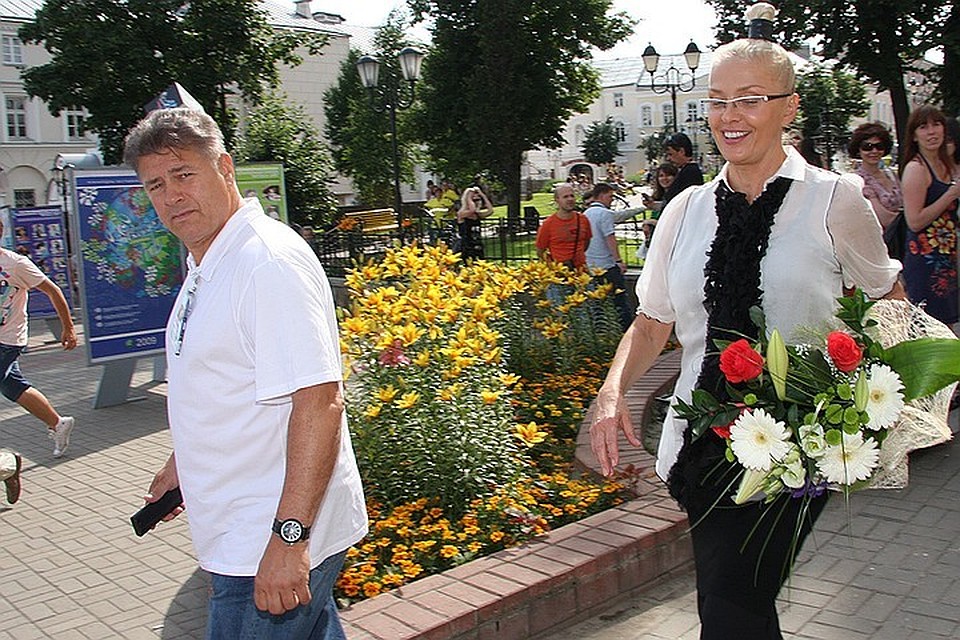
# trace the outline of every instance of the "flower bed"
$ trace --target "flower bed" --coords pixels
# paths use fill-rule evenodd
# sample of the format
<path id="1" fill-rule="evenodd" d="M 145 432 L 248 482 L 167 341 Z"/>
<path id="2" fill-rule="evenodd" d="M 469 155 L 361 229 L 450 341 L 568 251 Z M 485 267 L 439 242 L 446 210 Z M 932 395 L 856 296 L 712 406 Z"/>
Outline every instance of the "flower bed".
<path id="1" fill-rule="evenodd" d="M 620 503 L 625 488 L 616 482 L 595 482 L 572 474 L 573 449 L 579 423 L 603 376 L 603 367 L 619 340 L 619 327 L 606 287 L 595 287 L 591 276 L 540 262 L 512 268 L 479 261 L 464 266 L 447 249 L 411 247 L 390 250 L 382 262 L 360 266 L 346 277 L 353 304 L 341 321 L 343 349 L 351 373 L 347 385 L 348 410 L 354 446 L 369 498 L 371 534 L 350 551 L 336 590 L 341 601 L 356 601 L 519 543 L 548 530 Z"/>

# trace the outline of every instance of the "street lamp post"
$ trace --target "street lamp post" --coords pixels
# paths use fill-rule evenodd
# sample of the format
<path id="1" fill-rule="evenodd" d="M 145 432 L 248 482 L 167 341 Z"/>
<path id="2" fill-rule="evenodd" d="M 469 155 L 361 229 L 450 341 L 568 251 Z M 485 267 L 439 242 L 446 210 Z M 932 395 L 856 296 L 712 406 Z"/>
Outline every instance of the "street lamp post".
<path id="1" fill-rule="evenodd" d="M 648 88 L 658 95 L 670 91 L 672 104 L 672 123 L 674 132 L 677 132 L 677 111 L 676 98 L 677 92 L 690 92 L 696 85 L 695 71 L 699 65 L 701 51 L 692 40 L 687 46 L 683 54 L 690 73 L 680 71 L 672 63 L 669 68 L 661 74 L 656 75 L 660 56 L 652 44 L 648 44 L 642 55 L 646 72 L 650 74 L 650 80 Z M 642 74 L 636 84 L 638 88 L 644 87 Z"/>
<path id="2" fill-rule="evenodd" d="M 378 113 L 388 112 L 390 117 L 390 128 L 392 144 L 395 211 L 399 226 L 403 223 L 402 198 L 400 186 L 400 164 L 397 125 L 397 111 L 405 109 L 412 105 L 415 94 L 415 84 L 419 77 L 421 64 L 424 54 L 411 47 L 404 47 L 398 55 L 403 78 L 407 83 L 406 88 L 394 74 L 390 73 L 382 85 L 379 81 L 381 64 L 375 57 L 367 55 L 360 57 L 356 64 L 363 86 L 368 90 L 374 110 Z"/>

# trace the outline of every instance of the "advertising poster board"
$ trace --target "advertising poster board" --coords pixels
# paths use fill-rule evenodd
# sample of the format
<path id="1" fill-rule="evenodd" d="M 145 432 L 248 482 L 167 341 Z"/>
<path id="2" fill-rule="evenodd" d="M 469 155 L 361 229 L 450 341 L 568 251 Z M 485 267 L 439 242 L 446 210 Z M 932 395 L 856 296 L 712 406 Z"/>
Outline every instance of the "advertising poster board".
<path id="1" fill-rule="evenodd" d="M 10 218 L 13 240 L 13 250 L 30 258 L 46 276 L 60 288 L 66 299 L 69 307 L 73 307 L 73 293 L 66 234 L 62 209 L 58 206 L 44 206 L 13 209 Z M 28 314 L 34 318 L 48 318 L 57 317 L 56 310 L 47 295 L 34 288 L 28 295 Z"/>
<path id="2" fill-rule="evenodd" d="M 13 251 L 14 247 L 11 220 L 11 208 L 4 206 L 0 208 L 0 221 L 2 221 L 3 227 L 3 232 L 0 236 L 0 246 Z"/>
<path id="3" fill-rule="evenodd" d="M 243 198 L 257 197 L 268 215 L 285 223 L 289 223 L 285 190 L 283 168 L 282 164 L 276 163 L 252 163 L 236 165 L 236 181 Z"/>
<path id="4" fill-rule="evenodd" d="M 87 341 L 88 359 L 91 364 L 126 358 L 162 354 L 165 347 L 164 327 L 185 276 L 181 242 L 162 225 L 135 173 L 127 168 L 76 171 L 72 176 L 76 209 L 74 224 Z"/>

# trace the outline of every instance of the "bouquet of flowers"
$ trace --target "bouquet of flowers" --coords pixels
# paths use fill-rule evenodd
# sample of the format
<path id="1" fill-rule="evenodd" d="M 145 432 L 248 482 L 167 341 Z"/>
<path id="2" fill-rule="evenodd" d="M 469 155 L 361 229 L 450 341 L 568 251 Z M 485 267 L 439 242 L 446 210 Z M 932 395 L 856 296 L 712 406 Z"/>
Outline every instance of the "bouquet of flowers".
<path id="1" fill-rule="evenodd" d="M 739 472 L 729 483 L 736 504 L 761 499 L 771 501 L 784 491 L 796 498 L 813 497 L 830 488 L 848 492 L 872 486 L 905 486 L 907 452 L 951 438 L 945 419 L 951 389 L 960 377 L 960 342 L 946 327 L 904 301 L 869 302 L 859 289 L 850 296 L 839 298 L 839 328 L 804 344 L 786 345 L 776 328 L 768 336 L 762 312 L 755 307 L 751 314 L 762 338 L 752 344 L 747 338 L 720 344 L 720 366 L 729 399 L 721 401 L 703 389 L 694 390 L 689 403 L 679 399 L 675 411 L 690 424 L 695 439 L 711 429 L 727 442 L 726 457 Z"/>

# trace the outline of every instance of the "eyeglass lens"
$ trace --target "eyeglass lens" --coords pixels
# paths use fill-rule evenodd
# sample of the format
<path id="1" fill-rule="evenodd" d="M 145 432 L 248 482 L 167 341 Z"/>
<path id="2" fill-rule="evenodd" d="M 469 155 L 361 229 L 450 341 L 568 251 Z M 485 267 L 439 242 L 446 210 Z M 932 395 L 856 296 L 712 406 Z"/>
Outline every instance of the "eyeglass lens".
<path id="1" fill-rule="evenodd" d="M 860 150 L 862 151 L 883 150 L 883 143 L 875 143 L 865 142 L 860 145 Z"/>

